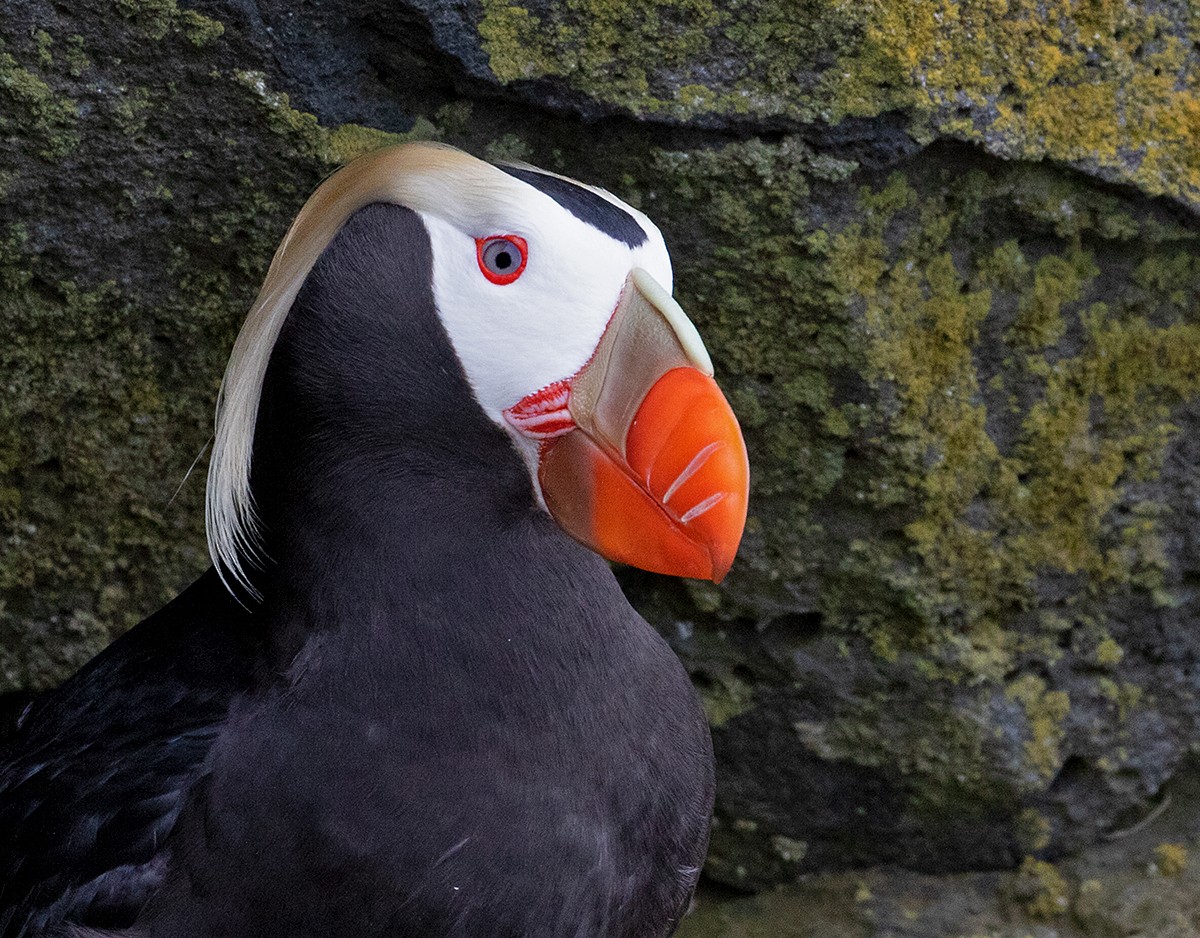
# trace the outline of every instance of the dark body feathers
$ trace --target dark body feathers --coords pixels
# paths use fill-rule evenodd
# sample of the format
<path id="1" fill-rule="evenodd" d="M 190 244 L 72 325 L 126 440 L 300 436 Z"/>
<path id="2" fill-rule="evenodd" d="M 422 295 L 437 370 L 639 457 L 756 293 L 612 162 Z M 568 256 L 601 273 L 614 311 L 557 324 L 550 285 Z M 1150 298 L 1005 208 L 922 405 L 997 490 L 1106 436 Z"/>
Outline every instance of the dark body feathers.
<path id="1" fill-rule="evenodd" d="M 680 665 L 664 643 L 626 603 L 604 561 L 569 539 L 536 504 L 526 468 L 504 433 L 479 410 L 433 306 L 429 241 L 417 215 L 396 206 L 370 206 L 352 219 L 309 276 L 272 354 L 260 410 L 252 479 L 268 559 L 254 579 L 264 601 L 241 614 L 209 575 L 171 606 L 120 641 L 29 717 L 0 797 L 0 810 L 21 829 L 9 865 L 42 870 L 2 899 L 36 909 L 37 920 L 124 925 L 129 910 L 154 893 L 136 919 L 137 933 L 152 936 L 401 936 L 411 938 L 661 938 L 672 932 L 688 901 L 704 854 L 712 795 L 711 750 L 704 718 Z M 66 888 L 97 871 L 129 867 L 116 875 L 131 894 L 123 903 L 53 906 Z M 75 779 L 43 793 L 13 779 L 38 761 L 54 762 Z M 104 834 L 83 839 L 89 798 L 108 819 Z M 117 763 L 125 745 L 138 754 L 111 778 L 101 767 Z M 202 658 L 213 642 L 212 668 L 178 657 Z"/>
<path id="2" fill-rule="evenodd" d="M 0 934 L 5 938 L 35 933 L 64 919 L 105 927 L 129 926 L 165 874 L 163 846 L 176 818 L 185 792 L 217 732 L 233 696 L 253 686 L 262 651 L 262 630 L 226 592 L 211 570 L 175 600 L 116 641 L 58 689 L 30 705 L 17 731 L 0 750 Z"/>

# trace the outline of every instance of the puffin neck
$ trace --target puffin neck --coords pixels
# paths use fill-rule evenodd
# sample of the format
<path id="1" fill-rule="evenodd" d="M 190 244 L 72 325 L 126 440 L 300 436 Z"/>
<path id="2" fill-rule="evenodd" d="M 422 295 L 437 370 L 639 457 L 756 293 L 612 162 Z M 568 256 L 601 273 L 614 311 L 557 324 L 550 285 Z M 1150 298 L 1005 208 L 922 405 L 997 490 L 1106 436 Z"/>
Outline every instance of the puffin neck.
<path id="1" fill-rule="evenodd" d="M 600 589 L 619 592 L 603 561 L 573 542 L 537 506 L 528 470 L 506 433 L 488 418 L 476 401 L 436 309 L 431 288 L 432 260 L 428 236 L 417 214 L 398 206 L 372 205 L 356 214 L 318 261 L 289 314 L 272 353 L 263 386 L 255 435 L 251 488 L 261 524 L 264 569 L 253 577 L 264 596 L 264 613 L 274 622 L 277 663 L 289 662 L 317 631 L 368 630 L 381 615 L 415 641 L 439 640 L 437 635 L 418 635 L 432 617 L 464 619 L 466 628 L 487 626 L 469 617 L 470 602 L 486 606 L 495 590 L 517 590 L 546 579 L 584 579 Z"/>
<path id="2" fill-rule="evenodd" d="M 558 608 L 547 612 L 546 585 L 586 582 L 603 590 L 606 579 L 616 585 L 602 560 L 576 544 L 534 506 L 519 510 L 488 496 L 471 476 L 379 471 L 381 467 L 363 459 L 354 475 L 336 474 L 314 480 L 311 490 L 274 517 L 266 547 L 272 556 L 265 572 L 263 609 L 272 632 L 276 663 L 284 667 L 315 639 L 328 634 L 337 650 L 322 652 L 329 661 L 366 656 L 376 674 L 392 669 L 388 662 L 405 669 L 440 646 L 453 643 L 460 650 L 492 641 L 501 622 L 522 633 L 553 617 L 556 629 L 574 630 Z"/>

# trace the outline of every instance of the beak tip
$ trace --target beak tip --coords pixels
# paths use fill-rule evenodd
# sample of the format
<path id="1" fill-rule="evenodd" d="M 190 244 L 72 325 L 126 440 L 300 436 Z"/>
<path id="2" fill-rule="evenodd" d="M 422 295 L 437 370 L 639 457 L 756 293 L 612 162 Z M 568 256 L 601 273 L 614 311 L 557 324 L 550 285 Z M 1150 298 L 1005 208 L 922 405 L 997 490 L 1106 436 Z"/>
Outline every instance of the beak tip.
<path id="1" fill-rule="evenodd" d="M 741 529 L 739 526 L 736 538 L 730 543 L 713 542 L 709 544 L 708 551 L 710 558 L 710 574 L 705 578 L 718 585 L 724 581 L 732 568 L 740 542 Z"/>

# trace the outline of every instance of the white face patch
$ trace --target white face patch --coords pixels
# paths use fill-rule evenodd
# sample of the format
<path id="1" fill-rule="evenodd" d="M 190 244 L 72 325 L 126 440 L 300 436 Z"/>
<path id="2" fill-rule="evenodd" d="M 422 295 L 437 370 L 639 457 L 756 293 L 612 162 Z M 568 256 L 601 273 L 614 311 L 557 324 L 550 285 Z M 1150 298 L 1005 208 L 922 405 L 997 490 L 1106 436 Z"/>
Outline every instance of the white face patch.
<path id="1" fill-rule="evenodd" d="M 646 233 L 647 242 L 633 249 L 577 218 L 547 195 L 494 166 L 442 144 L 411 143 L 383 149 L 357 159 L 328 178 L 302 208 L 273 259 L 267 277 L 234 345 L 222 384 L 207 486 L 206 517 L 210 555 L 223 580 L 257 597 L 246 568 L 259 552 L 260 540 L 250 484 L 251 459 L 262 384 L 275 342 L 293 303 L 314 263 L 355 211 L 373 203 L 401 204 L 420 214 L 431 237 L 434 258 L 433 289 L 438 309 L 479 403 L 490 418 L 512 433 L 501 412 L 528 394 L 577 372 L 589 359 L 616 304 L 623 283 L 633 267 L 642 267 L 669 291 L 671 283 L 670 261 L 660 233 L 648 219 L 606 192 L 589 190 L 629 214 Z M 505 286 L 489 282 L 478 266 L 475 238 L 512 234 L 528 240 L 528 263 L 520 277 Z M 535 460 L 536 448 L 528 438 L 512 435 L 527 460 Z"/>
<path id="2" fill-rule="evenodd" d="M 433 291 L 438 311 L 480 406 L 494 422 L 508 429 L 501 412 L 530 394 L 576 373 L 590 359 L 618 302 L 623 287 L 633 267 L 643 267 L 668 288 L 671 281 L 670 261 L 660 233 L 648 220 L 638 219 L 647 234 L 645 243 L 633 249 L 582 220 L 537 189 L 521 184 L 526 194 L 520 200 L 506 199 L 505 214 L 475 220 L 449 219 L 427 212 L 420 213 L 431 238 L 434 264 Z M 475 239 L 513 234 L 525 240 L 528 251 L 525 270 L 515 281 L 504 285 L 491 282 L 478 267 Z"/>

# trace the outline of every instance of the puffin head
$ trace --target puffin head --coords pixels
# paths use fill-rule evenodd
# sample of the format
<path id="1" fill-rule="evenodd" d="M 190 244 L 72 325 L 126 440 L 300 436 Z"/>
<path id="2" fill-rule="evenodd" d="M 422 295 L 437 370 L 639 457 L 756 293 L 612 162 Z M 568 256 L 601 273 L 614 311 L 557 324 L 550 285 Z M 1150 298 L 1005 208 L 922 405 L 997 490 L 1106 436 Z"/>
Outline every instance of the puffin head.
<path id="1" fill-rule="evenodd" d="M 572 536 L 606 558 L 661 573 L 720 581 L 730 568 L 744 528 L 748 495 L 748 458 L 737 421 L 714 381 L 711 360 L 694 326 L 671 296 L 672 266 L 660 231 L 646 216 L 605 191 L 525 165 L 492 165 L 445 145 L 405 144 L 363 156 L 328 178 L 305 204 L 282 243 L 231 354 L 218 402 L 216 432 L 207 488 L 207 524 L 210 553 L 218 571 L 253 593 L 245 563 L 257 553 L 259 533 L 250 481 L 255 427 L 269 362 L 289 313 L 315 265 L 356 211 L 377 203 L 402 206 L 416 215 L 428 236 L 430 284 L 435 310 L 479 410 L 506 434 L 527 466 L 535 502 Z"/>

